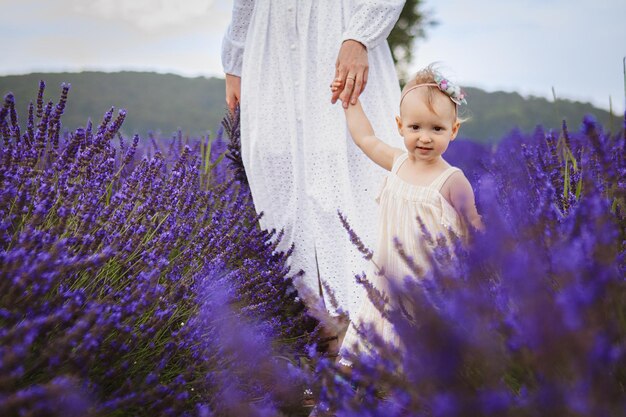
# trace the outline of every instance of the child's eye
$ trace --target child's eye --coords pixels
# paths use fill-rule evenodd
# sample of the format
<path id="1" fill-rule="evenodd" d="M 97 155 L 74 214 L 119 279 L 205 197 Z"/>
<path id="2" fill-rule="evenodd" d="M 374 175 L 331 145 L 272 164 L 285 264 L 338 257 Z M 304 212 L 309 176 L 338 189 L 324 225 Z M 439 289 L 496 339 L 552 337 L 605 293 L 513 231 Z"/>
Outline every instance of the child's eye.
<path id="1" fill-rule="evenodd" d="M 439 126 L 435 126 L 434 129 L 436 132 L 440 132 L 446 130 L 443 127 Z"/>
<path id="2" fill-rule="evenodd" d="M 415 130 L 419 129 L 419 125 L 413 125 L 409 126 L 411 129 Z"/>

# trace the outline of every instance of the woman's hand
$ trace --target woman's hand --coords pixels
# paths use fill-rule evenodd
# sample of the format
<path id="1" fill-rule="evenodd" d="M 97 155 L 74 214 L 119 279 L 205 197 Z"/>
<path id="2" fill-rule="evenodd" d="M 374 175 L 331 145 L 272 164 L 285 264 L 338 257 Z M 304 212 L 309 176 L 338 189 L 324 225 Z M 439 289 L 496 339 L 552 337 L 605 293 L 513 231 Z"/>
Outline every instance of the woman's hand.
<path id="1" fill-rule="evenodd" d="M 225 79 L 225 96 L 226 102 L 229 110 L 233 115 L 237 105 L 238 105 L 240 101 L 241 87 L 241 77 L 229 74 L 226 74 Z"/>
<path id="2" fill-rule="evenodd" d="M 364 45 L 357 41 L 349 39 L 343 42 L 338 55 L 336 63 L 335 81 L 340 81 L 343 89 L 333 90 L 331 101 L 334 105 L 339 98 L 342 102 L 345 109 L 350 103 L 355 104 L 359 96 L 365 88 L 367 83 L 369 65 L 367 51 Z"/>

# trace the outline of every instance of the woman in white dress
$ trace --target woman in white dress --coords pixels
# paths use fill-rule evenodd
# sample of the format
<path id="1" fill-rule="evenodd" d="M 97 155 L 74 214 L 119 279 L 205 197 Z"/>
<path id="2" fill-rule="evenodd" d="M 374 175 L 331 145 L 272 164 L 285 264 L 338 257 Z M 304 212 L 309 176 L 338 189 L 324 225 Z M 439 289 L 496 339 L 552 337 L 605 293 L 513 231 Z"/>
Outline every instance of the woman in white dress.
<path id="1" fill-rule="evenodd" d="M 284 229 L 283 250 L 296 243 L 290 264 L 294 273 L 302 269 L 305 273 L 295 284 L 309 305 L 324 299 L 326 308 L 334 313 L 326 290 L 320 295 L 320 280 L 332 288 L 340 309 L 355 313 L 360 302 L 366 295 L 353 276 L 367 269 L 366 262 L 353 246 L 339 220 L 337 209 L 346 215 L 354 229 L 370 248 L 375 243 L 376 195 L 385 174 L 360 152 L 349 136 L 342 108 L 332 105 L 339 97 L 347 107 L 349 100 L 359 98 L 378 135 L 394 147 L 402 144 L 392 113 L 400 98 L 398 79 L 386 39 L 396 22 L 404 4 L 403 0 L 234 0 L 232 20 L 223 40 L 222 61 L 226 77 L 226 100 L 231 111 L 240 103 L 242 156 L 256 211 L 265 213 L 260 224 L 265 229 Z M 338 77 L 346 87 L 332 96 L 328 93 L 330 83 Z"/>

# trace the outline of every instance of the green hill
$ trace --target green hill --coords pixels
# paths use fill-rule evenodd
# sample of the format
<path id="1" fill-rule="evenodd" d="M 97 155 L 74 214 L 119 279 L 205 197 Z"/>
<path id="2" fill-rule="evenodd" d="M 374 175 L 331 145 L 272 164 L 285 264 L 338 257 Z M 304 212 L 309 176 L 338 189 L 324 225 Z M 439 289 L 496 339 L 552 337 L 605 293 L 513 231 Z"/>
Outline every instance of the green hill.
<path id="1" fill-rule="evenodd" d="M 499 91 L 495 92 L 488 92 L 475 88 L 465 88 L 468 98 L 467 115 L 468 119 L 461 128 L 460 135 L 484 142 L 495 142 L 515 127 L 525 131 L 531 131 L 539 124 L 551 128 L 560 128 L 562 121 L 566 120 L 570 129 L 574 130 L 578 128 L 584 115 L 593 114 L 605 128 L 613 130 L 621 130 L 623 116 L 612 116 L 608 111 L 594 107 L 588 103 L 560 99 L 552 101 L 537 97 L 524 97 L 519 94 Z"/>
<path id="2" fill-rule="evenodd" d="M 139 133 L 143 137 L 152 131 L 168 137 L 179 128 L 187 135 L 195 136 L 204 135 L 209 131 L 216 131 L 226 111 L 224 99 L 224 80 L 219 78 L 187 78 L 170 74 L 131 72 L 108 73 L 100 72 L 84 72 L 80 73 L 40 73 L 0 77 L 0 95 L 12 91 L 16 97 L 18 111 L 23 121 L 26 117 L 26 109 L 29 101 L 36 99 L 39 80 L 44 80 L 47 84 L 46 99 L 58 100 L 61 82 L 68 82 L 72 84 L 69 96 L 69 102 L 63 120 L 65 127 L 73 129 L 84 125 L 90 117 L 96 124 L 110 107 L 125 108 L 128 113 L 123 130 L 127 134 Z M 618 129 L 621 125 L 621 117 L 611 117 L 607 111 L 596 108 L 590 104 L 558 99 L 556 103 L 537 97 L 523 97 L 517 93 L 495 92 L 490 93 L 474 88 L 467 88 L 469 105 L 467 111 L 468 120 L 461 129 L 461 136 L 484 142 L 496 141 L 516 126 L 525 131 L 532 130 L 538 124 L 558 128 L 563 118 L 569 121 L 572 129 L 576 128 L 585 114 L 593 113 L 605 127 Z"/>
<path id="3" fill-rule="evenodd" d="M 28 102 L 36 99 L 40 79 L 46 82 L 46 99 L 58 100 L 61 82 L 71 82 L 67 108 L 62 120 L 65 127 L 73 129 L 79 126 L 84 126 L 89 117 L 95 123 L 101 120 L 103 114 L 112 107 L 127 109 L 127 116 L 122 129 L 125 134 L 139 133 L 143 137 L 151 131 L 168 137 L 179 128 L 187 135 L 204 135 L 209 131 L 216 131 L 226 111 L 224 99 L 224 80 L 216 78 L 186 78 L 177 75 L 135 72 L 104 73 L 100 72 L 82 72 L 78 73 L 36 73 L 25 75 L 0 77 L 0 94 L 4 95 L 11 90 L 15 95 L 19 114 L 25 119 Z"/>

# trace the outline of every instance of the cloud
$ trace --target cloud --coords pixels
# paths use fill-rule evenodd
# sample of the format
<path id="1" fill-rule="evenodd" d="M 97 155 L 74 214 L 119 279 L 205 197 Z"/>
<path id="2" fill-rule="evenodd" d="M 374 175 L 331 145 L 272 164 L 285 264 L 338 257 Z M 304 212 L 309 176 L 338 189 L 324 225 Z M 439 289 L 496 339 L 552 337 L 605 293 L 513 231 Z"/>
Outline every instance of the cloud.
<path id="1" fill-rule="evenodd" d="M 173 26 L 185 25 L 192 21 L 206 18 L 213 5 L 214 0 L 131 0 L 95 0 L 87 2 L 83 0 L 72 0 L 72 6 L 76 12 L 108 19 L 122 20 L 149 32 L 156 31 Z"/>
<path id="2" fill-rule="evenodd" d="M 153 0 L 151 6 L 148 2 L 134 0 L 125 6 L 117 0 L 112 0 L 110 4 L 94 0 L 82 1 L 84 7 L 80 8 L 78 0 L 22 0 L 6 6 L 6 13 L 0 13 L 0 36 L 12 41 L 0 43 L 0 56 L 11 58 L 0 61 L 0 74 L 19 74 L 32 72 L 92 70 L 134 70 L 168 72 L 191 76 L 223 74 L 220 57 L 222 36 L 229 22 L 231 3 L 193 0 L 180 5 L 180 9 L 166 19 L 160 17 L 169 6 L 164 2 Z M 132 13 L 146 16 L 140 25 L 131 18 Z M 202 6 L 211 7 L 202 13 Z"/>

